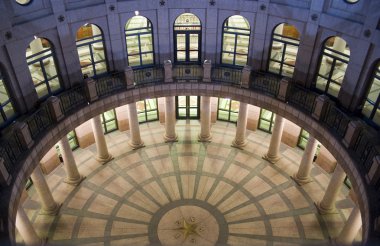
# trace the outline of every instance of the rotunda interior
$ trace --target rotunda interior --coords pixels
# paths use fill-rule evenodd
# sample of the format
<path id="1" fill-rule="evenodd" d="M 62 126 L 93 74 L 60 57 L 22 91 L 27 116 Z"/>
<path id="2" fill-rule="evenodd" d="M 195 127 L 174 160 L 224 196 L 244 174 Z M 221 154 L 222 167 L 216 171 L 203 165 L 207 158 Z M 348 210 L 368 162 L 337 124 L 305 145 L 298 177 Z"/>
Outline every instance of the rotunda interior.
<path id="1" fill-rule="evenodd" d="M 373 0 L 112 0 L 5 0 L 0 2 L 0 160 L 0 244 L 9 245 L 341 245 L 376 245 L 380 243 L 380 13 L 380 1 Z"/>

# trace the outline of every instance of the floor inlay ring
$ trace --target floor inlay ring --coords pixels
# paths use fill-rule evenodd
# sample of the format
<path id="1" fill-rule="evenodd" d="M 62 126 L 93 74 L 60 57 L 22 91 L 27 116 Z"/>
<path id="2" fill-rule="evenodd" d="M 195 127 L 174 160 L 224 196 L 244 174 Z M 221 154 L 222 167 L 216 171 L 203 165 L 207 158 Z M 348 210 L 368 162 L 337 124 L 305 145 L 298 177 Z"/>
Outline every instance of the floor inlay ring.
<path id="1" fill-rule="evenodd" d="M 180 200 L 169 203 L 156 212 L 151 221 L 149 228 L 149 238 L 151 243 L 155 245 L 159 244 L 163 246 L 176 245 L 205 245 L 226 244 L 228 237 L 228 227 L 224 216 L 213 206 L 203 201 L 195 200 Z"/>

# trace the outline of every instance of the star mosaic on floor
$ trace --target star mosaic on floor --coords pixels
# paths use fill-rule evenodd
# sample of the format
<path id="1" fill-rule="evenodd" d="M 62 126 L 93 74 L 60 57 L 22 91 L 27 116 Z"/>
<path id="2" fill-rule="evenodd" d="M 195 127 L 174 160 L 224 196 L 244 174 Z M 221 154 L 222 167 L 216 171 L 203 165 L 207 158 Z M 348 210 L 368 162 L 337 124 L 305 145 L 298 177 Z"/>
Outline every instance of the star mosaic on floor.
<path id="1" fill-rule="evenodd" d="M 353 202 L 347 198 L 347 189 L 342 190 L 337 203 L 339 210 L 338 214 L 320 216 L 312 203 L 322 198 L 330 176 L 317 167 L 312 168 L 314 181 L 299 188 L 289 176 L 296 172 L 302 155 L 302 151 L 281 145 L 282 158 L 275 166 L 260 158 L 268 149 L 270 135 L 260 131 L 247 133 L 248 144 L 243 151 L 230 147 L 235 133 L 235 125 L 222 122 L 218 122 L 212 126 L 212 143 L 199 143 L 197 139 L 200 128 L 198 121 L 179 121 L 176 126 L 179 142 L 166 144 L 163 140 L 164 127 L 157 122 L 140 125 L 142 137 L 147 147 L 133 151 L 128 145 L 129 134 L 117 131 L 106 135 L 108 147 L 115 159 L 102 167 L 94 158 L 96 150 L 94 145 L 84 149 L 78 149 L 74 153 L 80 172 L 87 177 L 77 188 L 61 182 L 65 176 L 62 166 L 49 175 L 47 179 L 56 201 L 64 204 L 56 217 L 39 215 L 38 197 L 33 188 L 28 191 L 30 196 L 23 205 L 37 232 L 42 237 L 48 237 L 48 245 L 149 245 L 153 244 L 172 245 L 213 245 L 217 243 L 232 245 L 270 245 L 325 244 L 329 242 L 329 237 L 337 236 L 353 207 Z"/>

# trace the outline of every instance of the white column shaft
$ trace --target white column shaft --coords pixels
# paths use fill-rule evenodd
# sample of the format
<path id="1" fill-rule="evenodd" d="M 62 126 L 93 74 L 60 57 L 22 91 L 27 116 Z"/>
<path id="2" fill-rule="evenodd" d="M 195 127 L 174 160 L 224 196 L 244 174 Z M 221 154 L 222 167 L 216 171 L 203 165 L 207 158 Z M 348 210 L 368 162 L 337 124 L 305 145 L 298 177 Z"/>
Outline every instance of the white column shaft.
<path id="1" fill-rule="evenodd" d="M 279 154 L 283 130 L 285 121 L 283 117 L 276 115 L 276 117 L 273 129 L 269 147 L 267 154 L 262 157 L 267 160 L 272 163 L 273 163 L 277 162 L 280 158 L 280 152 Z"/>
<path id="2" fill-rule="evenodd" d="M 298 184 L 303 185 L 301 184 L 307 183 L 311 181 L 310 173 L 312 168 L 313 162 L 314 157 L 317 149 L 318 143 L 318 142 L 314 137 L 310 135 L 309 139 L 303 154 L 298 171 L 294 176 L 294 178 Z"/>
<path id="3" fill-rule="evenodd" d="M 21 206 L 17 209 L 16 220 L 15 224 L 18 231 L 23 239 L 25 243 L 25 245 L 32 246 L 38 245 L 42 245 L 42 241 L 38 236 L 33 226 L 23 208 Z"/>
<path id="4" fill-rule="evenodd" d="M 175 97 L 173 96 L 171 97 L 165 97 L 165 134 L 164 136 L 165 142 L 170 142 L 177 141 L 177 135 L 175 131 L 176 120 L 175 111 Z"/>
<path id="5" fill-rule="evenodd" d="M 201 129 L 200 133 L 198 137 L 198 140 L 202 142 L 202 141 L 207 142 L 211 140 L 211 99 L 210 97 L 202 96 L 201 99 L 201 112 L 200 110 L 201 115 L 200 117 Z"/>
<path id="6" fill-rule="evenodd" d="M 41 205 L 41 213 L 44 214 L 53 215 L 57 214 L 58 210 L 59 210 L 59 206 L 56 202 L 53 197 L 50 189 L 42 172 L 40 167 L 38 165 L 32 173 L 31 176 L 33 183 L 34 186 L 40 199 Z"/>
<path id="7" fill-rule="evenodd" d="M 245 146 L 246 144 L 246 131 L 247 123 L 248 109 L 248 105 L 245 103 L 240 102 L 239 109 L 239 113 L 237 123 L 236 134 L 232 144 L 233 147 L 241 148 Z"/>
<path id="8" fill-rule="evenodd" d="M 340 245 L 351 245 L 353 242 L 362 225 L 360 210 L 357 204 L 352 211 L 342 230 L 339 235 L 336 239 L 336 242 Z"/>
<path id="9" fill-rule="evenodd" d="M 97 155 L 96 159 L 100 162 L 105 163 L 111 160 L 113 156 L 109 154 L 107 145 L 105 137 L 103 131 L 101 123 L 100 115 L 98 115 L 91 119 L 91 122 L 95 140 L 96 145 L 97 149 Z"/>
<path id="10" fill-rule="evenodd" d="M 334 172 L 332 176 L 323 198 L 319 204 L 319 209 L 321 214 L 328 213 L 334 213 L 336 209 L 335 204 L 337 198 L 341 189 L 344 180 L 346 176 L 345 172 L 339 164 L 337 164 Z"/>
<path id="11" fill-rule="evenodd" d="M 63 161 L 63 162 L 67 177 L 66 176 L 65 182 L 71 184 L 76 185 L 80 183 L 83 179 L 78 170 L 74 156 L 68 141 L 67 137 L 65 136 L 58 142 Z"/>
<path id="12" fill-rule="evenodd" d="M 139 124 L 138 120 L 137 115 L 136 103 L 132 103 L 127 105 L 129 114 L 129 123 L 131 139 L 129 143 L 133 149 L 144 147 L 144 144 L 142 140 L 141 139 L 140 133 Z"/>

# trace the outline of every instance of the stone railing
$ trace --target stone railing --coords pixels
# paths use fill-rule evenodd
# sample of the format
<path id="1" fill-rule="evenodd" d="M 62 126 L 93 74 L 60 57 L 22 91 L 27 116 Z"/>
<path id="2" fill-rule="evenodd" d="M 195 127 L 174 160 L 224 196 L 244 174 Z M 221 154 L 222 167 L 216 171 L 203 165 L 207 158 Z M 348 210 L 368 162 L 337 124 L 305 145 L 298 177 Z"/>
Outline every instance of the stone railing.
<path id="1" fill-rule="evenodd" d="M 218 66 L 212 67 L 211 61 L 205 61 L 203 67 L 198 65 L 185 65 L 173 67 L 170 61 L 165 61 L 165 65 L 134 70 L 128 66 L 123 73 L 117 73 L 95 80 L 91 78 L 86 79 L 82 85 L 63 92 L 59 95 L 51 97 L 29 116 L 25 116 L 7 129 L 8 134 L 4 134 L 1 140 L 0 151 L 0 188 L 5 189 L 11 185 L 14 178 L 18 176 L 18 172 L 22 169 L 21 162 L 27 153 L 34 147 L 36 142 L 54 126 L 82 107 L 90 106 L 101 99 L 107 100 L 107 97 L 121 92 L 131 90 L 146 85 L 188 83 L 216 84 L 221 83 L 235 87 L 237 86 L 247 91 L 252 91 L 272 98 L 276 101 L 291 105 L 294 109 L 303 112 L 311 117 L 333 135 L 337 140 L 341 142 L 356 164 L 356 168 L 367 184 L 371 194 L 375 194 L 375 200 L 379 201 L 380 185 L 380 146 L 376 131 L 357 118 L 351 117 L 336 105 L 325 95 L 318 95 L 288 79 L 262 72 L 252 72 L 249 66 L 239 69 Z M 364 228 L 367 234 L 367 238 L 379 236 L 380 232 L 380 209 L 378 204 L 371 204 L 372 208 L 369 228 Z M 0 214 L 1 224 L 8 220 L 7 214 Z M 221 92 L 219 96 L 228 96 L 228 91 Z"/>

